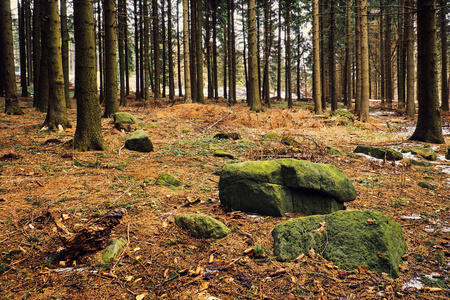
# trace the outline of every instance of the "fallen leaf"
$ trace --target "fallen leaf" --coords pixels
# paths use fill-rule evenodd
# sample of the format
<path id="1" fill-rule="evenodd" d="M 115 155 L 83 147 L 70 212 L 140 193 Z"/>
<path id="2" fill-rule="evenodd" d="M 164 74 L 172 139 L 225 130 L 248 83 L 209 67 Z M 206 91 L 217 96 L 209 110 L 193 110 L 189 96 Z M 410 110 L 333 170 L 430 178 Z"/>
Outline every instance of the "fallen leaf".
<path id="1" fill-rule="evenodd" d="M 285 213 L 285 217 L 286 216 L 290 218 L 294 218 L 295 217 L 295 213 L 290 212 L 286 212 L 288 213 Z"/>
<path id="2" fill-rule="evenodd" d="M 314 258 L 316 254 L 313 248 L 311 248 L 308 253 L 309 257 Z"/>
<path id="3" fill-rule="evenodd" d="M 321 225 L 320 228 L 319 228 L 314 231 L 320 232 L 318 233 L 323 233 L 326 229 L 326 222 L 324 221 L 319 223 Z"/>
<path id="4" fill-rule="evenodd" d="M 200 286 L 200 287 L 199 291 L 203 291 L 207 289 L 208 289 L 208 288 L 210 284 L 209 282 L 202 282 Z"/>
<path id="5" fill-rule="evenodd" d="M 370 225 L 374 224 L 374 220 L 370 218 L 368 220 L 367 218 L 367 223 Z"/>
<path id="6" fill-rule="evenodd" d="M 169 270 L 170 272 L 169 268 L 166 268 L 163 275 L 164 278 L 167 279 L 169 278 Z"/>
<path id="7" fill-rule="evenodd" d="M 209 257 L 208 263 L 210 264 L 213 263 L 214 259 L 214 255 L 212 253 Z"/>
<path id="8" fill-rule="evenodd" d="M 126 275 L 125 280 L 129 282 L 133 280 L 133 276 L 129 275 L 131 276 L 127 276 Z"/>
<path id="9" fill-rule="evenodd" d="M 293 260 L 296 262 L 302 261 L 300 262 L 302 262 L 306 260 L 305 254 L 301 253 L 303 254 L 301 254 L 296 258 Z"/>
<path id="10" fill-rule="evenodd" d="M 145 298 L 148 294 L 149 293 L 144 293 L 136 296 L 136 300 L 141 300 Z"/>
<path id="11" fill-rule="evenodd" d="M 291 282 L 294 284 L 298 283 L 297 282 L 297 280 L 295 276 L 291 276 Z"/>
<path id="12" fill-rule="evenodd" d="M 279 269 L 269 273 L 268 275 L 271 277 L 275 277 L 286 273 L 287 272 L 285 268 L 281 268 Z"/>

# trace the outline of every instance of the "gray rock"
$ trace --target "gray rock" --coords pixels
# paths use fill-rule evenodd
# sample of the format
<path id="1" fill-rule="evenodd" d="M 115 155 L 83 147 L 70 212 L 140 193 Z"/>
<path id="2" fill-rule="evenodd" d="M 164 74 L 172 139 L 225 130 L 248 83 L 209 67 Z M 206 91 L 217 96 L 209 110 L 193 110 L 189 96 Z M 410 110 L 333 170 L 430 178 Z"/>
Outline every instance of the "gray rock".
<path id="1" fill-rule="evenodd" d="M 396 278 L 399 274 L 399 266 L 402 262 L 402 257 L 406 251 L 407 247 L 401 226 L 390 218 L 377 211 L 367 210 L 365 211 L 340 211 L 327 215 L 319 215 L 292 219 L 277 225 L 272 232 L 274 240 L 274 253 L 279 261 L 286 261 L 293 260 L 301 254 L 306 254 L 312 249 L 344 270 L 351 270 L 363 266 L 375 272 L 385 272 Z"/>
<path id="2" fill-rule="evenodd" d="M 149 138 L 147 134 L 142 130 L 137 130 L 130 134 L 125 143 L 125 146 L 127 149 L 142 152 L 150 152 L 154 151 L 152 143 Z"/>
<path id="3" fill-rule="evenodd" d="M 363 146 L 359 145 L 354 151 L 356 153 L 361 153 L 372 156 L 373 157 L 378 159 L 382 159 L 386 158 L 386 160 L 399 160 L 403 159 L 403 155 L 399 152 L 389 148 L 367 146 Z"/>
<path id="4" fill-rule="evenodd" d="M 182 214 L 175 217 L 175 223 L 180 227 L 190 231 L 195 237 L 202 238 L 214 238 L 218 239 L 227 236 L 230 232 L 229 228 L 221 222 L 209 216 L 201 214 Z"/>
<path id="5" fill-rule="evenodd" d="M 221 203 L 227 205 L 236 210 L 259 213 L 264 215 L 281 216 L 288 212 L 295 212 L 307 214 L 319 214 L 330 213 L 337 210 L 344 209 L 344 202 L 353 201 L 357 196 L 353 185 L 347 176 L 335 166 L 323 164 L 319 164 L 293 159 L 279 159 L 270 161 L 256 161 L 224 165 L 219 182 L 219 195 Z"/>
<path id="6" fill-rule="evenodd" d="M 109 263 L 113 261 L 125 247 L 127 243 L 124 239 L 115 239 L 111 241 L 111 242 L 102 253 L 102 259 L 105 263 Z"/>
<path id="7" fill-rule="evenodd" d="M 126 112 L 117 112 L 113 114 L 114 123 L 129 124 L 135 124 L 137 121 L 135 117 L 131 114 Z"/>

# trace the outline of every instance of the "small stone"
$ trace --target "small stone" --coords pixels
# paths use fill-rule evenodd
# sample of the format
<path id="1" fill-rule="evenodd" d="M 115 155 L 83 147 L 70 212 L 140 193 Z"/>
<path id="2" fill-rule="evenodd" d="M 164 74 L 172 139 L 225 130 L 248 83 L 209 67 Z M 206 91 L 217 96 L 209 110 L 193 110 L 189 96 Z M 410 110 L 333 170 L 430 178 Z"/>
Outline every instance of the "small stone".
<path id="1" fill-rule="evenodd" d="M 419 161 L 411 159 L 411 161 L 410 159 L 412 165 L 414 165 L 426 167 L 431 167 L 432 165 L 432 164 L 426 161 Z"/>
<path id="2" fill-rule="evenodd" d="M 216 150 L 213 155 L 217 157 L 224 157 L 232 159 L 235 159 L 235 156 L 232 154 L 222 150 Z"/>
<path id="3" fill-rule="evenodd" d="M 237 133 L 219 133 L 215 135 L 214 138 L 219 139 L 229 139 L 236 140 L 240 139 L 240 135 Z"/>
<path id="4" fill-rule="evenodd" d="M 202 214 L 182 214 L 175 217 L 175 221 L 176 225 L 182 228 L 189 230 L 195 237 L 202 238 L 214 238 L 218 239 L 227 236 L 230 232 L 229 228 L 221 222 L 209 216 Z"/>
<path id="5" fill-rule="evenodd" d="M 436 189 L 436 185 L 430 183 L 425 181 L 420 181 L 422 182 L 418 182 L 418 186 L 424 188 L 432 190 L 435 190 Z"/>
<path id="6" fill-rule="evenodd" d="M 109 263 L 113 261 L 125 247 L 127 243 L 124 239 L 115 239 L 111 241 L 111 242 L 103 252 L 102 255 L 102 259 L 105 263 Z"/>

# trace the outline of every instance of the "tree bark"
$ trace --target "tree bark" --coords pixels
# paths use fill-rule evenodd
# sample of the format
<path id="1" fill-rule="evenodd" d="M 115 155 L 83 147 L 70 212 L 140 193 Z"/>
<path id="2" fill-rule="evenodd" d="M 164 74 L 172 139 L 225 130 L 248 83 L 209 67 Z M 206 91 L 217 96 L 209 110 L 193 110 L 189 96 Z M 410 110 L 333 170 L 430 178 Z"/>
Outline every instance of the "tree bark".
<path id="1" fill-rule="evenodd" d="M 42 112 L 46 112 L 48 107 L 49 92 L 48 73 L 48 46 L 46 42 L 47 40 L 48 32 L 47 27 L 48 19 L 46 16 L 46 12 L 47 0 L 40 0 L 41 22 L 41 52 L 39 72 L 39 85 L 37 98 L 36 103 L 36 107 L 38 111 Z"/>
<path id="2" fill-rule="evenodd" d="M 352 80 L 351 71 L 351 41 L 351 0 L 346 0 L 346 28 L 345 63 L 345 69 L 344 76 L 345 80 L 344 87 L 344 101 L 349 111 L 352 107 L 352 90 L 351 85 L 352 87 L 351 78 Z"/>
<path id="3" fill-rule="evenodd" d="M 172 29 L 172 5 L 171 0 L 168 0 L 168 12 L 167 10 L 168 18 L 168 38 L 167 36 L 168 42 L 168 66 L 169 70 L 168 74 L 169 78 L 169 98 L 170 100 L 174 100 L 175 93 L 174 72 L 173 60 Z"/>
<path id="4" fill-rule="evenodd" d="M 143 51 L 143 56 L 144 64 L 143 62 L 144 73 L 142 89 L 143 93 L 143 99 L 146 104 L 149 100 L 149 79 L 150 75 L 149 62 L 150 48 L 149 50 L 150 42 L 149 37 L 150 27 L 149 10 L 148 1 L 144 0 L 143 7 L 143 22 L 144 20 L 143 29 L 143 36 L 144 40 Z"/>
<path id="5" fill-rule="evenodd" d="M 329 5 L 330 5 L 330 9 L 329 40 L 328 38 L 329 44 L 328 48 L 329 52 L 329 61 L 328 59 L 329 67 L 329 86 L 330 94 L 331 110 L 333 111 L 337 110 L 337 91 L 336 87 L 337 83 L 336 76 L 336 65 L 335 56 L 336 52 L 335 47 L 335 26 L 336 28 L 335 19 L 335 4 L 336 6 L 335 0 L 330 0 Z"/>
<path id="6" fill-rule="evenodd" d="M 288 108 L 292 108 L 293 106 L 292 95 L 292 88 L 291 57 L 291 43 L 290 30 L 291 26 L 290 21 L 290 10 L 292 9 L 290 0 L 284 0 L 285 2 L 285 11 L 286 33 L 286 72 L 285 70 L 286 78 L 286 95 L 288 104 Z"/>
<path id="7" fill-rule="evenodd" d="M 159 56 L 159 36 L 158 13 L 158 7 L 157 0 L 152 0 L 152 5 L 153 27 L 153 39 L 154 55 L 153 60 L 154 58 L 154 69 L 155 79 L 154 94 L 154 98 L 157 99 L 160 97 L 160 79 Z"/>
<path id="8" fill-rule="evenodd" d="M 406 73 L 405 62 L 405 49 L 404 26 L 404 0 L 398 0 L 398 35 L 397 58 L 397 83 L 398 105 L 399 110 L 405 107 L 405 78 Z"/>
<path id="9" fill-rule="evenodd" d="M 0 3 L 0 31 L 2 46 L 2 52 L 1 59 L 3 59 L 5 90 L 5 113 L 9 115 L 22 115 L 23 113 L 19 105 L 16 87 L 13 44 L 11 9 L 10 0 L 2 0 Z"/>
<path id="10" fill-rule="evenodd" d="M 125 72 L 125 63 L 126 59 L 125 54 L 125 41 L 126 19 L 126 0 L 119 0 L 118 3 L 118 41 L 119 63 L 119 67 L 120 89 L 120 106 L 126 106 L 126 93 Z"/>
<path id="11" fill-rule="evenodd" d="M 393 89 L 392 74 L 391 51 L 391 42 L 392 44 L 391 36 L 391 32 L 392 28 L 391 23 L 392 18 L 391 17 L 391 0 L 386 0 L 386 13 L 385 20 L 386 18 L 385 38 L 385 66 L 386 86 L 385 90 L 386 94 L 386 102 L 389 108 L 392 108 L 393 104 Z"/>
<path id="12" fill-rule="evenodd" d="M 69 83 L 70 85 L 69 72 L 69 31 L 67 21 L 67 0 L 61 0 L 60 4 L 61 16 L 61 41 L 62 61 L 64 81 L 64 88 L 65 94 L 66 108 L 71 108 L 70 94 Z"/>
<path id="13" fill-rule="evenodd" d="M 38 94 L 40 83 L 40 71 L 41 49 L 41 7 L 40 0 L 34 0 L 33 19 L 33 59 L 34 81 L 33 106 L 37 107 Z"/>
<path id="14" fill-rule="evenodd" d="M 189 39 L 189 25 L 188 4 L 188 0 L 183 0 L 183 41 L 184 63 L 184 68 L 185 90 L 185 103 L 192 103 L 191 92 L 190 68 L 190 62 Z"/>
<path id="15" fill-rule="evenodd" d="M 22 5 L 18 0 L 19 24 L 19 38 L 20 60 L 20 72 L 21 94 L 22 97 L 28 97 L 27 71 L 27 65 L 26 46 L 25 23 L 25 14 L 24 1 L 22 0 Z"/>
<path id="16" fill-rule="evenodd" d="M 448 65 L 448 57 L 447 50 L 448 52 L 447 37 L 447 22 L 446 17 L 448 0 L 440 0 L 440 12 L 439 16 L 440 20 L 440 29 L 441 51 L 441 107 L 443 111 L 449 111 L 449 97 L 448 74 L 447 67 Z"/>
<path id="17" fill-rule="evenodd" d="M 262 111 L 262 107 L 260 99 L 260 93 L 258 79 L 258 70 L 257 47 L 257 32 L 256 21 L 255 0 L 248 0 L 248 21 L 249 47 L 248 51 L 249 55 L 249 92 L 248 94 L 250 98 L 249 102 L 251 106 L 250 109 L 252 111 L 258 112 Z"/>
<path id="18" fill-rule="evenodd" d="M 101 131 L 101 112 L 98 98 L 95 61 L 95 44 L 94 27 L 93 4 L 91 0 L 73 0 L 74 17 L 75 53 L 75 68 L 76 84 L 80 86 L 77 102 L 77 125 L 74 140 L 74 148 L 79 151 L 100 150 L 105 150 L 105 144 Z"/>
<path id="19" fill-rule="evenodd" d="M 359 116 L 361 121 L 366 123 L 369 119 L 369 98 L 370 94 L 369 89 L 370 89 L 369 80 L 370 73 L 369 72 L 369 60 L 368 23 L 368 19 L 367 0 L 361 0 L 361 77 L 361 101 L 360 112 Z"/>
<path id="20" fill-rule="evenodd" d="M 361 68 L 361 0 L 355 0 L 356 5 L 355 10 L 355 16 L 356 20 L 355 25 L 355 46 L 356 54 L 355 58 L 356 62 L 356 83 L 355 104 L 355 115 L 359 115 L 361 103 L 362 96 L 361 91 L 362 93 Z"/>
<path id="21" fill-rule="evenodd" d="M 436 0 L 418 0 L 417 13 L 417 36 L 418 58 L 417 66 L 418 80 L 418 100 L 419 106 L 418 115 L 418 119 L 415 131 L 409 139 L 412 140 L 440 144 L 445 143 L 442 133 L 442 129 L 438 98 L 437 57 L 436 16 Z"/>
<path id="22" fill-rule="evenodd" d="M 321 66 L 320 59 L 320 36 L 319 4 L 319 0 L 313 0 L 313 95 L 315 107 L 314 108 L 315 114 L 322 114 L 322 104 L 321 77 L 320 64 Z"/>
<path id="23" fill-rule="evenodd" d="M 140 65 L 139 60 L 140 62 L 139 53 L 140 55 L 139 42 L 139 19 L 138 0 L 134 0 L 134 5 L 135 21 L 134 19 L 135 24 L 134 28 L 135 46 L 135 74 L 136 78 L 135 85 L 136 85 L 135 98 L 136 101 L 140 100 L 140 69 Z"/>
<path id="24" fill-rule="evenodd" d="M 415 113 L 414 94 L 415 79 L 414 77 L 415 73 L 414 52 L 414 36 L 413 19 L 413 15 L 414 9 L 413 0 L 407 0 L 406 7 L 407 7 L 406 20 L 406 41 L 407 65 L 407 81 L 406 110 L 406 114 L 408 118 L 413 118 Z"/>
<path id="25" fill-rule="evenodd" d="M 115 0 L 103 0 L 104 25 L 105 31 L 105 108 L 104 117 L 108 118 L 118 111 L 117 86 L 117 65 L 116 42 L 116 9 Z"/>
<path id="26" fill-rule="evenodd" d="M 270 56 L 270 35 L 271 37 L 270 31 L 269 20 L 270 12 L 269 14 L 271 0 L 264 0 L 264 55 L 264 59 L 263 82 L 263 102 L 270 108 L 271 105 L 270 100 L 270 84 L 269 80 L 270 68 L 269 62 Z"/>

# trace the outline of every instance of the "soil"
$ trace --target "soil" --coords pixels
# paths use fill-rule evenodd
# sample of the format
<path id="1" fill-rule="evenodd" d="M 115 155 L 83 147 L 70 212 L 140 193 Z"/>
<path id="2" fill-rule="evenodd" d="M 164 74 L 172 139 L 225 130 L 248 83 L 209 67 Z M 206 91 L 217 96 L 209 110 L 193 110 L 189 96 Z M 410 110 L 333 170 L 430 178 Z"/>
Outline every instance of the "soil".
<path id="1" fill-rule="evenodd" d="M 142 153 L 124 149 L 124 142 L 129 134 L 116 130 L 111 119 L 102 119 L 102 133 L 110 149 L 102 152 L 73 152 L 71 141 L 75 127 L 60 133 L 39 130 L 46 116 L 31 107 L 31 101 L 22 99 L 25 116 L 0 115 L 0 299 L 445 299 L 449 299 L 450 225 L 450 177 L 444 171 L 450 169 L 450 162 L 442 158 L 449 144 L 448 126 L 449 114 L 443 116 L 447 145 L 432 145 L 441 159 L 431 167 L 414 166 L 408 159 L 395 162 L 369 159 L 352 153 L 357 145 L 388 146 L 395 148 L 418 145 L 408 141 L 408 131 L 415 122 L 406 120 L 401 110 L 388 110 L 377 102 L 372 102 L 370 122 L 348 124 L 333 118 L 313 115 L 311 103 L 297 102 L 292 111 L 276 105 L 262 113 L 251 113 L 243 102 L 228 108 L 224 100 L 208 101 L 206 105 L 162 102 L 145 107 L 129 98 L 129 106 L 119 109 L 136 115 L 138 123 L 134 126 L 147 132 L 155 148 L 154 152 Z M 309 253 L 293 262 L 279 263 L 273 255 L 271 231 L 275 225 L 298 215 L 288 214 L 283 219 L 233 211 L 219 204 L 218 185 L 221 168 L 226 164 L 239 161 L 272 159 L 287 157 L 333 164 L 343 170 L 353 182 L 358 194 L 357 199 L 346 206 L 350 210 L 374 209 L 390 216 L 403 227 L 408 249 L 403 258 L 400 277 L 394 280 L 385 274 L 376 274 L 363 267 L 352 270 L 342 270 L 317 254 Z M 101 261 L 101 251 L 62 259 L 58 256 L 63 246 L 61 227 L 69 234 L 95 221 L 113 208 L 125 208 L 126 212 L 110 234 L 109 239 L 124 238 L 128 245 L 112 263 L 106 264 Z M 196 238 L 174 224 L 174 216 L 181 213 L 203 213 L 212 216 L 226 224 L 233 232 L 220 240 Z M 161 173 L 169 173 L 179 178 L 183 184 L 180 188 L 172 189 L 154 183 Z M 240 139 L 213 139 L 216 133 L 239 133 Z M 234 155 L 236 159 L 213 156 L 214 149 L 220 148 Z M 266 257 L 251 256 L 251 247 L 265 250 Z M 418 187 L 422 180 L 436 185 L 435 190 Z M 326 146 L 337 147 L 343 155 L 330 155 Z M 290 136 L 296 143 L 290 146 L 280 142 L 284 136 Z M 72 108 L 68 114 L 72 124 L 76 125 L 76 111 Z M 262 136 L 269 132 L 276 132 L 270 138 Z"/>

